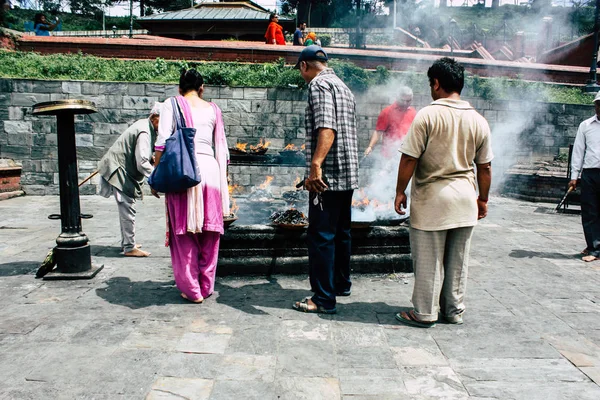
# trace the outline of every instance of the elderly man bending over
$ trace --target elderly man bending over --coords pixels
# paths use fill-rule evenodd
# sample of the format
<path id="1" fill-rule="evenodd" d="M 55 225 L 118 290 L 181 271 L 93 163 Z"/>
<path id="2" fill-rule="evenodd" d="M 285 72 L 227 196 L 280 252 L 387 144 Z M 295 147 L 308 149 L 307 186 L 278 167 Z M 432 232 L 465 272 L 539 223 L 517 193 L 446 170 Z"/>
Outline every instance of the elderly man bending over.
<path id="1" fill-rule="evenodd" d="M 149 118 L 138 120 L 121 134 L 100 161 L 98 171 L 101 176 L 99 194 L 107 198 L 114 194 L 118 207 L 121 231 L 121 246 L 125 256 L 134 257 L 146 257 L 151 254 L 140 249 L 141 245 L 136 245 L 135 236 L 135 230 L 136 198 L 142 198 L 141 186 L 145 177 L 149 176 L 153 170 L 152 162 L 153 145 L 156 139 L 156 132 L 158 127 L 161 103 L 156 103 L 151 112 Z"/>

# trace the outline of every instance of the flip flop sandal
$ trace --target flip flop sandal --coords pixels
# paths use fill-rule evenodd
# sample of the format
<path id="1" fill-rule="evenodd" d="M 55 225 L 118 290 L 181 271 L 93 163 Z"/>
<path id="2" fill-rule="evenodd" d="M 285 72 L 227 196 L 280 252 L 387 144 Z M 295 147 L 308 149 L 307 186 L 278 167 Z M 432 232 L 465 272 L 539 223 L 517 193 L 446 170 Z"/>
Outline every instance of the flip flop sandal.
<path id="1" fill-rule="evenodd" d="M 204 301 L 204 298 L 200 298 L 195 300 L 190 299 L 188 296 L 183 293 L 180 293 L 181 297 L 193 303 L 200 304 Z"/>
<path id="2" fill-rule="evenodd" d="M 312 297 L 306 297 L 301 301 L 292 305 L 293 309 L 303 312 L 308 313 L 334 314 L 337 312 L 336 308 L 330 309 L 326 309 L 320 305 L 316 305 L 316 308 L 309 308 L 308 300 Z"/>
<path id="3" fill-rule="evenodd" d="M 408 325 L 421 328 L 430 328 L 436 325 L 436 322 L 425 322 L 417 320 L 412 310 L 411 311 L 398 313 L 395 316 L 396 319 L 401 322 Z"/>

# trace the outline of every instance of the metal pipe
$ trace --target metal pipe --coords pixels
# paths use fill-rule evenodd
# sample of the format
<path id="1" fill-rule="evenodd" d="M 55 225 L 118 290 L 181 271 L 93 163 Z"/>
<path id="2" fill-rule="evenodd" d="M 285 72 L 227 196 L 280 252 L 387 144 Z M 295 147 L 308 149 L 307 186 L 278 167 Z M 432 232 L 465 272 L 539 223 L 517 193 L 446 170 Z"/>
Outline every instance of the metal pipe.
<path id="1" fill-rule="evenodd" d="M 130 0 L 130 23 L 129 38 L 132 38 L 133 36 L 133 0 Z"/>

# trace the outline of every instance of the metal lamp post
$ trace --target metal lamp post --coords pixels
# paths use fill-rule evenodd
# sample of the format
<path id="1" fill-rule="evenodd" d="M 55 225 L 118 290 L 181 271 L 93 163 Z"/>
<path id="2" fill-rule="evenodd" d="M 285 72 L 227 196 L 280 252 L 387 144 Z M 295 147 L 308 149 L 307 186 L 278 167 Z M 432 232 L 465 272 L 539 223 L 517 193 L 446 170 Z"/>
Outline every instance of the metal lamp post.
<path id="1" fill-rule="evenodd" d="M 600 86 L 597 82 L 597 67 L 598 57 L 599 35 L 599 27 L 600 23 L 599 18 L 600 0 L 596 0 L 594 31 L 594 45 L 591 63 L 590 72 L 590 77 L 585 87 L 584 88 L 584 92 L 591 93 L 596 93 L 600 90 Z"/>
<path id="2" fill-rule="evenodd" d="M 130 25 L 129 34 L 129 38 L 132 38 L 133 36 L 133 0 L 130 0 Z"/>
<path id="3" fill-rule="evenodd" d="M 455 32 L 457 24 L 457 22 L 453 17 L 449 22 L 449 23 L 451 27 L 451 37 L 450 44 L 451 56 L 454 56 L 454 48 L 453 44 L 455 40 Z"/>
<path id="4" fill-rule="evenodd" d="M 104 267 L 91 264 L 91 252 L 88 237 L 82 230 L 78 181 L 78 171 L 75 132 L 75 114 L 88 114 L 97 112 L 93 102 L 82 100 L 61 100 L 59 101 L 39 103 L 33 106 L 33 115 L 55 115 L 57 120 L 58 154 L 60 201 L 61 232 L 56 241 L 57 246 L 53 250 L 57 266 L 56 270 L 45 275 L 44 279 L 60 280 L 91 279 Z"/>

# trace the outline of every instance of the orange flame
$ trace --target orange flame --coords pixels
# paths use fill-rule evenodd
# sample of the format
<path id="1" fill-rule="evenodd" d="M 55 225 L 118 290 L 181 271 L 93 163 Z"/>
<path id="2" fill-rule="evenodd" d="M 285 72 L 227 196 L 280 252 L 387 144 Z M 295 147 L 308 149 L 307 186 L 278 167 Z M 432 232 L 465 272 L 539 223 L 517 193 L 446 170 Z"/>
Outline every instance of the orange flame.
<path id="1" fill-rule="evenodd" d="M 236 200 L 232 195 L 241 193 L 242 191 L 242 187 L 236 184 L 234 185 L 228 185 L 228 190 L 230 197 L 230 215 L 235 215 L 239 211 L 239 207 L 237 204 Z"/>
<path id="2" fill-rule="evenodd" d="M 228 185 L 228 191 L 230 195 L 239 194 L 242 192 L 243 188 L 240 186 L 236 184 L 234 185 Z"/>
<path id="3" fill-rule="evenodd" d="M 301 151 L 305 150 L 306 146 L 307 145 L 303 144 L 302 145 L 300 148 Z"/>
<path id="4" fill-rule="evenodd" d="M 238 206 L 235 198 L 231 197 L 230 200 L 230 215 L 236 215 L 239 210 L 239 206 Z"/>
<path id="5" fill-rule="evenodd" d="M 302 178 L 298 176 L 297 176 L 294 182 L 294 187 L 296 187 L 302 180 Z"/>
<path id="6" fill-rule="evenodd" d="M 283 150 L 284 151 L 297 151 L 297 147 L 293 144 L 291 143 L 287 145 L 286 145 Z"/>
<path id="7" fill-rule="evenodd" d="M 262 137 L 259 142 L 256 146 L 250 146 L 250 150 L 255 151 L 260 150 L 266 148 L 268 148 L 270 144 L 270 141 L 264 141 L 264 139 Z"/>
<path id="8" fill-rule="evenodd" d="M 353 199 L 352 202 L 352 207 L 364 208 L 368 206 L 371 202 L 368 198 L 363 189 L 360 189 L 357 193 L 357 199 Z"/>
<path id="9" fill-rule="evenodd" d="M 249 143 L 236 143 L 235 147 L 236 149 L 241 151 L 246 152 L 246 148 L 248 144 Z"/>
<path id="10" fill-rule="evenodd" d="M 265 190 L 266 189 L 269 187 L 274 178 L 274 176 L 267 176 L 265 181 L 259 185 L 259 189 Z"/>

